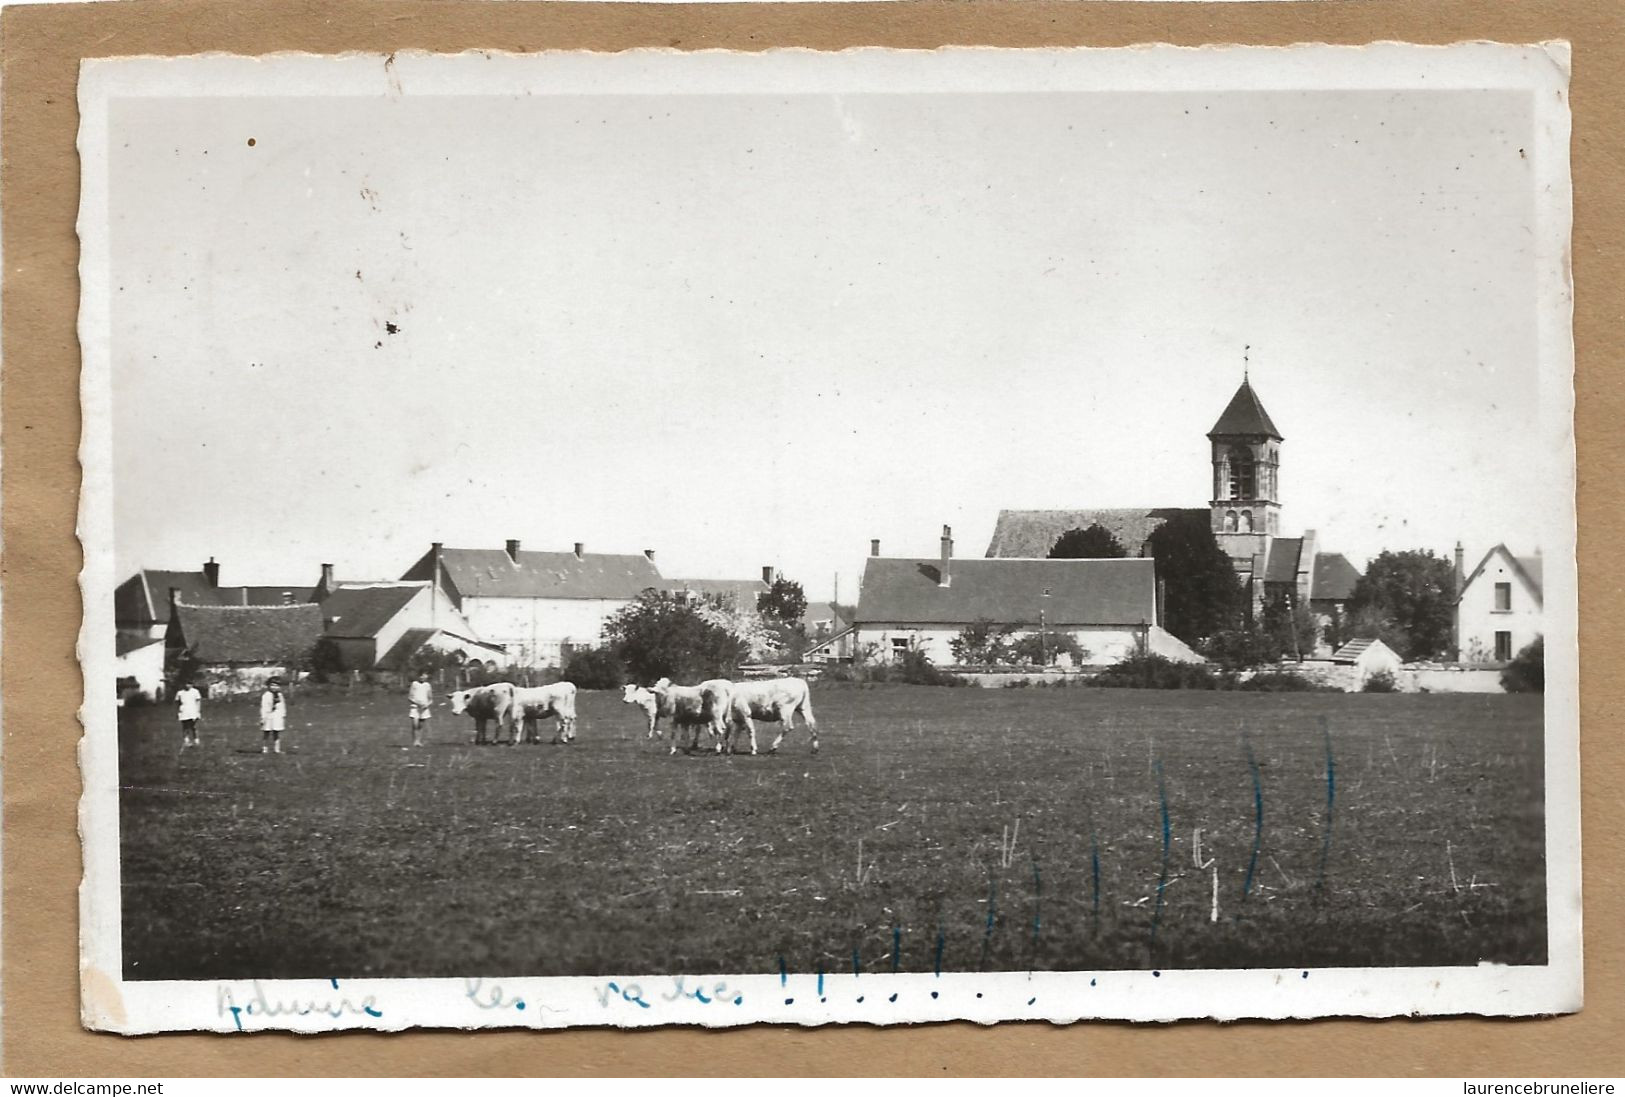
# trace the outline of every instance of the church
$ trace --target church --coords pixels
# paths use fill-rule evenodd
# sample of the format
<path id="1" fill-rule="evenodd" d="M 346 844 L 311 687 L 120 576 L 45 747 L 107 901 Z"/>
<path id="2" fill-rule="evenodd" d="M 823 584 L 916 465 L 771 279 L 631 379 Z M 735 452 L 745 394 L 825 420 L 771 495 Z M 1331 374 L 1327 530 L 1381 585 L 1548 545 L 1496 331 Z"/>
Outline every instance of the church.
<path id="1" fill-rule="evenodd" d="M 1341 554 L 1321 551 L 1316 530 L 1305 530 L 1301 536 L 1284 536 L 1279 474 L 1283 438 L 1246 376 L 1208 434 L 1212 474 L 1207 507 L 1148 507 L 1062 510 L 1001 510 L 986 554 L 988 558 L 1043 558 L 1066 531 L 1098 525 L 1112 534 L 1130 557 L 1148 556 L 1147 540 L 1156 529 L 1175 516 L 1206 514 L 1218 545 L 1227 553 L 1254 607 L 1278 597 L 1306 606 L 1324 622 L 1345 609 L 1361 573 Z"/>

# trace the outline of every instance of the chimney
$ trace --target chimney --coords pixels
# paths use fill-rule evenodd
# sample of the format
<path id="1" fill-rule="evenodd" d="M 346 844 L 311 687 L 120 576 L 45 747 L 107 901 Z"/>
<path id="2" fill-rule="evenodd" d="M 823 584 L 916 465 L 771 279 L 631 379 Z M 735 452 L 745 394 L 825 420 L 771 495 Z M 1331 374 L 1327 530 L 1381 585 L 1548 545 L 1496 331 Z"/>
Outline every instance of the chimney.
<path id="1" fill-rule="evenodd" d="M 248 587 L 244 586 L 238 588 L 239 605 L 245 607 L 249 605 Z"/>
<path id="2" fill-rule="evenodd" d="M 511 562 L 517 565 L 521 542 L 517 539 L 507 539 L 505 546 L 507 555 L 510 557 Z"/>
<path id="3" fill-rule="evenodd" d="M 217 588 L 219 585 L 219 565 L 211 555 L 207 562 L 203 565 L 203 569 L 208 585 L 212 588 Z"/>
<path id="4" fill-rule="evenodd" d="M 940 546 L 939 579 L 939 586 L 945 588 L 950 586 L 951 578 L 950 563 L 953 551 L 953 543 L 951 529 L 948 525 L 943 525 Z"/>
<path id="5" fill-rule="evenodd" d="M 1459 598 L 1463 587 L 1465 578 L 1464 565 L 1464 548 L 1459 539 L 1454 548 L 1454 584 L 1455 594 Z"/>
<path id="6" fill-rule="evenodd" d="M 871 543 L 870 555 L 873 557 L 880 557 L 880 540 L 877 538 L 871 539 Z"/>
<path id="7" fill-rule="evenodd" d="M 168 605 L 170 609 L 170 616 L 173 617 L 175 609 L 180 603 L 179 597 L 180 591 L 178 587 L 171 585 L 168 589 Z"/>
<path id="8" fill-rule="evenodd" d="M 770 565 L 764 565 L 761 570 L 762 582 L 770 587 L 776 581 L 776 569 Z"/>
<path id="9" fill-rule="evenodd" d="M 431 542 L 432 571 L 430 584 L 431 596 L 430 608 L 431 612 L 430 621 L 431 626 L 437 626 L 438 608 L 438 599 L 442 568 L 443 542 Z"/>
<path id="10" fill-rule="evenodd" d="M 654 549 L 644 549 L 643 553 L 647 560 L 651 563 L 655 562 L 656 553 Z"/>
<path id="11" fill-rule="evenodd" d="M 323 563 L 321 566 L 321 587 L 324 593 L 332 591 L 336 587 L 335 576 L 335 566 L 331 563 Z"/>
<path id="12" fill-rule="evenodd" d="M 579 560 L 584 558 L 584 542 L 574 542 L 573 551 L 574 556 Z M 517 547 L 517 542 L 512 542 L 513 546 Z"/>

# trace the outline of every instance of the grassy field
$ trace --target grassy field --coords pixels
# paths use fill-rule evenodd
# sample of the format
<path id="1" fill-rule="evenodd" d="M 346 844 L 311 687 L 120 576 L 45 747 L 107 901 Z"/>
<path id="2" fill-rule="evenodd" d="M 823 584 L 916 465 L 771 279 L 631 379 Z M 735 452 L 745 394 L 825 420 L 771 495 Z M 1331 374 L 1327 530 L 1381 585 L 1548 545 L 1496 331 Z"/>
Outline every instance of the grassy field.
<path id="1" fill-rule="evenodd" d="M 798 734 L 776 756 L 668 756 L 615 694 L 582 693 L 578 742 L 570 746 L 472 747 L 470 723 L 439 707 L 428 747 L 410 751 L 403 696 L 294 694 L 284 756 L 262 756 L 251 701 L 208 703 L 203 748 L 185 751 L 170 707 L 124 709 L 120 728 L 124 954 L 127 979 L 710 973 L 836 970 L 892 971 L 1535 963 L 1546 960 L 1540 696 L 1276 694 L 828 687 L 813 690 L 823 749 L 815 756 Z"/>

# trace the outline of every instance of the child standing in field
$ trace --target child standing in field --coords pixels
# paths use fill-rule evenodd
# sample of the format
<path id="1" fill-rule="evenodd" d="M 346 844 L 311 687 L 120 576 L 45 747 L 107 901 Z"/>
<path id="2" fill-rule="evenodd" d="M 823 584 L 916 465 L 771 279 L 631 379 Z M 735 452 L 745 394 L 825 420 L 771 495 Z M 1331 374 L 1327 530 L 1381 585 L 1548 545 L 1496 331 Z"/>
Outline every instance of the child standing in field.
<path id="1" fill-rule="evenodd" d="M 183 734 L 183 749 L 200 745 L 197 726 L 201 718 L 201 706 L 202 694 L 195 684 L 187 679 L 176 693 L 177 714 Z"/>
<path id="2" fill-rule="evenodd" d="M 420 671 L 408 690 L 410 720 L 413 738 L 412 747 L 423 747 L 423 732 L 427 722 L 432 716 L 433 695 L 428 672 Z"/>
<path id="3" fill-rule="evenodd" d="M 260 719 L 262 731 L 262 742 L 261 753 L 273 752 L 281 753 L 280 733 L 285 730 L 287 705 L 280 677 L 271 677 L 268 682 L 266 689 L 262 695 L 260 707 Z"/>

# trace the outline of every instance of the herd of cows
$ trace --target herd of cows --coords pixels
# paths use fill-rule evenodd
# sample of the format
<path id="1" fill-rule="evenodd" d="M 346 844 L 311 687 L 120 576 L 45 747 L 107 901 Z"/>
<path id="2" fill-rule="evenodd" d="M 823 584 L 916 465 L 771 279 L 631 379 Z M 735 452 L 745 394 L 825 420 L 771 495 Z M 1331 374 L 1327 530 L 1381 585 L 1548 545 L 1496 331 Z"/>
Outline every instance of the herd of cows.
<path id="1" fill-rule="evenodd" d="M 758 754 L 755 721 L 777 722 L 781 727 L 768 752 L 777 751 L 786 733 L 793 730 L 799 714 L 810 736 L 812 751 L 818 751 L 817 727 L 805 679 L 788 677 L 739 683 L 717 678 L 691 686 L 677 686 L 664 677 L 649 687 L 625 685 L 621 700 L 644 711 L 649 739 L 661 736 L 660 721 L 669 720 L 672 755 L 682 746 L 687 750 L 699 749 L 702 734 L 708 730 L 716 753 L 733 752 L 735 735 L 747 733 L 751 755 Z M 575 737 L 577 687 L 568 681 L 542 687 L 521 687 L 504 682 L 451 692 L 449 699 L 453 713 L 474 719 L 476 744 L 499 742 L 505 728 L 509 745 L 541 741 L 539 727 L 544 720 L 557 719 L 554 743 L 570 743 Z M 487 727 L 494 723 L 494 731 L 488 736 Z"/>

